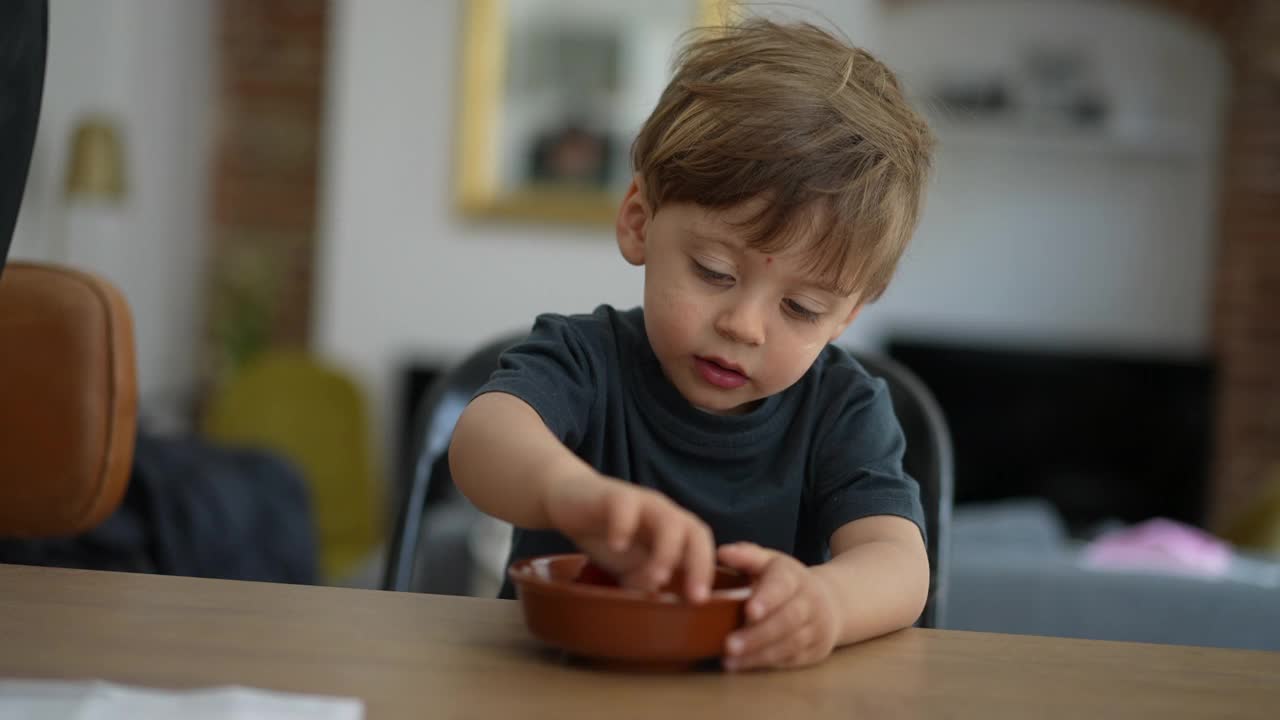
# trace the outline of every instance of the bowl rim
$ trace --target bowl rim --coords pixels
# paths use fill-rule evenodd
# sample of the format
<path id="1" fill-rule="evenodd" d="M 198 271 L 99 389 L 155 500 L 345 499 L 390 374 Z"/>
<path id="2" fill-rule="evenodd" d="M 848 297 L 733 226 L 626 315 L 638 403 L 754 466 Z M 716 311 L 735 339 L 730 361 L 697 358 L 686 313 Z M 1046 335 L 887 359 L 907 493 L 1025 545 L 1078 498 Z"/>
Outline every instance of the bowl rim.
<path id="1" fill-rule="evenodd" d="M 675 592 L 652 592 L 620 587 L 613 587 L 585 584 L 557 582 L 538 575 L 534 568 L 535 565 L 547 565 L 557 560 L 568 558 L 586 558 L 585 553 L 560 553 L 523 558 L 512 563 L 506 573 L 517 586 L 527 585 L 569 596 L 586 597 L 651 605 L 656 604 L 696 608 L 719 605 L 743 603 L 751 596 L 753 590 L 751 586 L 712 591 L 706 600 L 694 604 Z M 746 575 L 738 570 L 716 566 L 741 575 Z"/>

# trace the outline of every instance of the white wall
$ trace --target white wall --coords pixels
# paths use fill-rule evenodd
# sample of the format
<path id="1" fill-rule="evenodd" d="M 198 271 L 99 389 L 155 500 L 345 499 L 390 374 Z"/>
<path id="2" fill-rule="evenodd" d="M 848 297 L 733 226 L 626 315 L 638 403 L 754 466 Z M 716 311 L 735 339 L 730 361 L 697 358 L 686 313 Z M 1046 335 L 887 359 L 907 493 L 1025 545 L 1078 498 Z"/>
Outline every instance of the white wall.
<path id="1" fill-rule="evenodd" d="M 392 420 L 389 404 L 400 363 L 412 355 L 452 357 L 503 331 L 528 326 L 536 312 L 584 312 L 603 302 L 626 306 L 640 302 L 642 275 L 618 258 L 610 230 L 468 222 L 452 210 L 453 147 L 460 2 L 338 0 L 334 6 L 323 249 L 319 280 L 316 337 L 321 348 L 357 372 L 372 395 L 385 431 Z M 873 344 L 896 327 L 957 334 L 1032 337 L 1049 342 L 1196 348 L 1206 336 L 1212 158 L 1207 163 L 1147 162 L 1134 166 L 1103 153 L 1062 153 L 987 152 L 958 142 L 941 153 L 938 177 L 918 241 L 888 297 L 864 314 L 848 339 Z M 937 31 L 955 17 L 925 18 L 919 39 L 895 35 L 905 16 L 882 16 L 875 0 L 824 0 L 812 4 L 857 42 L 907 63 L 916 55 L 993 40 Z M 1072 20 L 1079 3 L 1038 3 L 1041 9 L 1065 8 L 1050 23 L 1088 27 L 1102 45 L 1135 46 L 1130 55 L 1146 52 L 1124 23 L 1103 15 L 1119 4 L 1086 10 L 1082 21 Z M 1197 37 L 1169 30 L 1156 18 L 1158 59 L 1169 49 L 1205 54 Z M 1213 64 L 1208 102 L 1218 102 L 1222 61 L 1209 56 Z M 957 13 L 981 3 L 941 3 Z M 1022 33 L 1032 21 L 1024 17 L 1014 29 Z"/>
<path id="2" fill-rule="evenodd" d="M 206 210 L 206 150 L 211 102 L 211 0 L 111 0 L 53 0 L 50 4 L 50 36 L 44 96 L 30 175 L 14 241 L 13 257 L 63 262 L 103 274 L 122 288 L 134 314 L 140 393 L 144 411 L 165 412 L 176 394 L 187 390 L 195 375 L 196 348 L 202 321 L 199 305 Z M 126 204 L 118 209 L 65 207 L 61 194 L 71 134 L 79 117 L 92 111 L 117 117 L 126 145 L 129 193 Z"/>
<path id="3" fill-rule="evenodd" d="M 899 71 L 912 93 L 923 93 L 931 78 L 960 66 L 1008 70 L 1020 52 L 1038 43 L 1080 45 L 1094 52 L 1101 86 L 1111 103 L 1111 118 L 1100 136 L 995 130 L 973 131 L 952 123 L 938 123 L 938 167 L 925 218 L 891 290 L 857 331 L 869 342 L 893 331 L 1063 346 L 1183 353 L 1204 351 L 1208 344 L 1218 144 L 1227 87 L 1227 66 L 1210 35 L 1177 18 L 1122 0 L 1059 2 L 1016 0 L 968 0 L 963 3 L 921 2 L 883 18 L 875 45 L 883 58 Z"/>

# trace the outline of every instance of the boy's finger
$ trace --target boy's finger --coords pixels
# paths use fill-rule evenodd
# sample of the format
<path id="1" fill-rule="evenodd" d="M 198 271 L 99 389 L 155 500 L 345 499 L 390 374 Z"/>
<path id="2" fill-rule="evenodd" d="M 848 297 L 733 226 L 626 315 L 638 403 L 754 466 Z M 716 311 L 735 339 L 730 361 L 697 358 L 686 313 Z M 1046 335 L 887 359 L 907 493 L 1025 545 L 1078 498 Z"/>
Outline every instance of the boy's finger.
<path id="1" fill-rule="evenodd" d="M 725 649 L 728 656 L 743 657 L 755 654 L 785 639 L 796 631 L 797 627 L 786 613 L 778 613 L 765 621 L 734 632 L 726 640 Z"/>
<path id="2" fill-rule="evenodd" d="M 665 585 L 681 558 L 681 553 L 685 544 L 685 529 L 682 524 L 675 522 L 669 517 L 664 517 L 665 513 L 658 512 L 644 519 L 652 537 L 652 549 L 648 571 L 651 581 L 657 586 Z"/>
<path id="3" fill-rule="evenodd" d="M 743 542 L 721 546 L 717 552 L 718 559 L 728 566 L 754 576 L 762 573 L 772 558 L 770 551 L 752 543 Z"/>
<path id="4" fill-rule="evenodd" d="M 726 669 L 733 671 L 746 671 L 759 669 L 774 668 L 799 667 L 805 664 L 801 659 L 807 655 L 808 650 L 804 648 L 795 650 L 797 643 L 789 639 L 783 639 L 777 643 L 751 655 L 731 658 L 726 658 L 725 663 Z"/>
<path id="5" fill-rule="evenodd" d="M 764 569 L 753 593 L 746 606 L 746 613 L 749 622 L 757 622 L 767 617 L 793 597 L 799 588 L 799 579 L 782 558 L 775 556 Z"/>
<path id="6" fill-rule="evenodd" d="M 714 541 L 709 529 L 704 526 L 698 526 L 687 534 L 685 563 L 686 569 L 686 595 L 692 602 L 699 603 L 705 601 L 712 586 L 715 569 L 715 552 Z"/>
<path id="7" fill-rule="evenodd" d="M 734 664 L 747 668 L 756 666 L 776 664 L 798 653 L 812 642 L 813 636 L 811 628 L 806 627 L 807 621 L 797 620 L 808 612 L 798 607 L 799 603 L 793 603 L 764 622 L 734 633 L 727 639 L 725 648 L 727 657 L 736 661 Z"/>
<path id="8" fill-rule="evenodd" d="M 629 549 L 639 523 L 640 508 L 638 503 L 623 496 L 615 501 L 609 501 L 612 503 L 608 509 L 608 535 L 610 549 L 616 553 L 623 553 Z"/>

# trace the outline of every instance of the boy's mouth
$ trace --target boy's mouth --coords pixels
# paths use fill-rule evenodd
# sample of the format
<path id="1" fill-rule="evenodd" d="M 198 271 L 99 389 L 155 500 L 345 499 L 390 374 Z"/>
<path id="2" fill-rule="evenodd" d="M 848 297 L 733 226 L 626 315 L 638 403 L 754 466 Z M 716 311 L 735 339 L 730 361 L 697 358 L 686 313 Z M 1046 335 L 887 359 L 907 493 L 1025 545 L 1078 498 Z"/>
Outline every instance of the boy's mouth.
<path id="1" fill-rule="evenodd" d="M 733 389 L 743 386 L 749 378 L 738 365 L 717 357 L 705 357 L 695 356 L 695 364 L 702 379 L 710 384 L 725 389 Z"/>

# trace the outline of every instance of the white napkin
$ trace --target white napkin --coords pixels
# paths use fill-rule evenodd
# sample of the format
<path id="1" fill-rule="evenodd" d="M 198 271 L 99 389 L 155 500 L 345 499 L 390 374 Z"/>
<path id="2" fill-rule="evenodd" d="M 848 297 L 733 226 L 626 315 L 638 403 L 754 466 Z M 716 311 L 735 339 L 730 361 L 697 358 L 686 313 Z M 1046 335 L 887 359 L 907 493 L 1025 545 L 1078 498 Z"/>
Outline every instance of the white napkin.
<path id="1" fill-rule="evenodd" d="M 284 693 L 237 686 L 175 691 L 119 685 L 100 681 L 81 682 L 0 680 L 0 720 L 153 720 L 177 718 L 184 720 L 362 720 L 364 703 L 358 699 Z"/>

